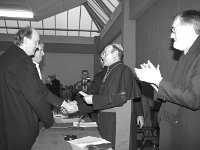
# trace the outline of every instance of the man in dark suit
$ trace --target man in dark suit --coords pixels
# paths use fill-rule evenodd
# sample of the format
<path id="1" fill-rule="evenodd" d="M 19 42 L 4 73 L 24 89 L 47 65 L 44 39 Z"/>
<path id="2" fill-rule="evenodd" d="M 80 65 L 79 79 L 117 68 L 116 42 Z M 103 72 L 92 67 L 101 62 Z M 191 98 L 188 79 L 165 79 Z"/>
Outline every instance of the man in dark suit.
<path id="1" fill-rule="evenodd" d="M 58 97 L 49 94 L 48 90 L 44 87 L 40 79 L 36 68 L 30 56 L 34 55 L 36 49 L 38 45 L 40 38 L 38 32 L 34 28 L 30 27 L 31 26 L 20 29 L 15 36 L 14 44 L 11 44 L 8 50 L 0 56 L 0 119 L 1 117 L 0 126 L 0 150 L 30 150 L 39 132 L 39 120 L 44 124 L 44 127 L 48 128 L 54 123 L 53 115 L 48 102 L 48 98 L 49 99 L 60 101 Z M 65 104 L 61 104 L 61 108 Z"/>
<path id="2" fill-rule="evenodd" d="M 51 76 L 51 83 L 49 87 L 49 90 L 59 97 L 60 97 L 60 82 L 57 78 L 56 80 L 56 75 L 54 74 L 52 75 Z"/>
<path id="3" fill-rule="evenodd" d="M 81 79 L 81 81 L 79 81 L 75 84 L 75 88 L 76 86 L 77 91 L 84 91 L 82 92 L 88 93 L 89 89 L 90 91 L 91 82 L 89 76 L 89 74 L 88 70 L 82 70 Z"/>
<path id="4" fill-rule="evenodd" d="M 162 100 L 161 109 L 160 107 L 158 118 L 160 127 L 159 148 L 161 150 L 200 150 L 200 144 L 199 140 L 200 134 L 199 126 L 200 122 L 200 10 L 186 10 L 181 12 L 180 12 L 173 17 L 173 21 L 171 31 L 171 39 L 174 39 L 173 46 L 174 48 L 182 52 L 174 70 L 170 76 L 164 77 L 163 76 L 160 71 L 159 66 L 155 66 L 149 61 L 146 63 L 140 64 L 141 68 L 135 68 L 136 74 L 140 80 L 151 84 L 157 92 L 157 97 Z"/>

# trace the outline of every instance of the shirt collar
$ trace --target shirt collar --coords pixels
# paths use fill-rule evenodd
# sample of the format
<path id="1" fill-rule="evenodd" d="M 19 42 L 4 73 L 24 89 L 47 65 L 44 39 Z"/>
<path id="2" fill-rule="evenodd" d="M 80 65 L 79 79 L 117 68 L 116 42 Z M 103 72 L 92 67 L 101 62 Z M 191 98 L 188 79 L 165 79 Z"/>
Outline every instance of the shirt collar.
<path id="1" fill-rule="evenodd" d="M 39 64 L 33 60 L 33 62 L 36 66 L 37 68 L 39 65 Z"/>
<path id="2" fill-rule="evenodd" d="M 116 62 L 111 65 L 107 67 L 107 70 L 109 70 L 113 68 L 115 66 L 121 63 L 122 65 L 122 61 L 117 61 L 119 62 Z"/>

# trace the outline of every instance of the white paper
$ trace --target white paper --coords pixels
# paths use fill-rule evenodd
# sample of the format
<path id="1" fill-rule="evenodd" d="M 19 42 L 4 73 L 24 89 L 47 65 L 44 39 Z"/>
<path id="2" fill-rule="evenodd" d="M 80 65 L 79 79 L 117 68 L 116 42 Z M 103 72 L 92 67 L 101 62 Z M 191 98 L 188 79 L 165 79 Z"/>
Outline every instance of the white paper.
<path id="1" fill-rule="evenodd" d="M 80 122 L 79 127 L 97 127 L 97 123 L 95 122 Z M 77 127 L 78 123 L 79 122 L 73 122 L 73 126 Z"/>
<path id="2" fill-rule="evenodd" d="M 79 95 L 80 93 L 82 96 L 86 96 L 89 95 L 83 92 L 84 91 L 79 91 Z"/>
<path id="3" fill-rule="evenodd" d="M 67 116 L 60 114 L 55 114 L 54 117 L 55 122 L 58 123 L 69 123 L 78 122 L 79 118 L 78 117 L 74 118 L 71 118 Z M 82 118 L 81 121 L 81 122 L 85 122 Z"/>
<path id="4" fill-rule="evenodd" d="M 69 141 L 68 141 L 71 145 L 73 149 L 74 150 L 86 150 L 86 146 L 89 145 L 96 145 L 106 143 L 112 143 L 104 139 L 90 136 L 86 136 L 88 137 L 85 137 Z"/>

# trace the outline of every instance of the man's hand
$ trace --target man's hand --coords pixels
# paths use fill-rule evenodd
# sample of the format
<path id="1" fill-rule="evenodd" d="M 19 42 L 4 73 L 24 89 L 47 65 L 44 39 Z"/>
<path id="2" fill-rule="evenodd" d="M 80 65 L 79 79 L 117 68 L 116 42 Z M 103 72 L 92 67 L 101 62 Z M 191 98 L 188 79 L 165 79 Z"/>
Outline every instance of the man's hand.
<path id="1" fill-rule="evenodd" d="M 69 102 L 63 101 L 62 105 L 61 106 L 61 111 L 64 113 L 74 113 L 78 111 L 78 107 L 76 102 Z"/>
<path id="2" fill-rule="evenodd" d="M 141 67 L 141 69 L 135 68 L 134 69 L 136 74 L 139 79 L 140 80 L 151 84 L 155 84 L 158 88 L 159 86 L 159 84 L 162 79 L 163 79 L 160 72 L 159 65 L 158 65 L 156 69 L 153 64 L 148 60 L 148 62 L 140 65 Z"/>
<path id="3" fill-rule="evenodd" d="M 144 117 L 142 116 L 138 116 L 137 119 L 137 125 L 141 126 L 140 127 L 140 129 L 143 127 L 144 123 Z"/>
<path id="4" fill-rule="evenodd" d="M 79 111 L 78 106 L 76 101 L 75 100 L 73 101 L 68 101 L 68 104 L 72 106 L 73 106 L 73 108 L 77 111 L 75 112 Z"/>
<path id="5" fill-rule="evenodd" d="M 93 95 L 86 95 L 88 96 L 84 96 L 83 98 L 87 104 L 93 104 L 93 103 L 92 99 Z"/>

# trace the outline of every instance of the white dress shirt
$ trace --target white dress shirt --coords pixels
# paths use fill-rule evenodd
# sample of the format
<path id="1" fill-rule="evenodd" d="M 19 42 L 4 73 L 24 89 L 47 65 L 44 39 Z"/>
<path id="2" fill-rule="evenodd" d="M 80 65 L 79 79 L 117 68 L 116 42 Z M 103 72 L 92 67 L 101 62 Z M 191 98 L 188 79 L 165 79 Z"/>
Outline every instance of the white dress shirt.
<path id="1" fill-rule="evenodd" d="M 36 66 L 40 79 L 42 80 L 42 77 L 41 72 L 39 66 L 39 64 L 34 61 L 33 62 Z"/>

